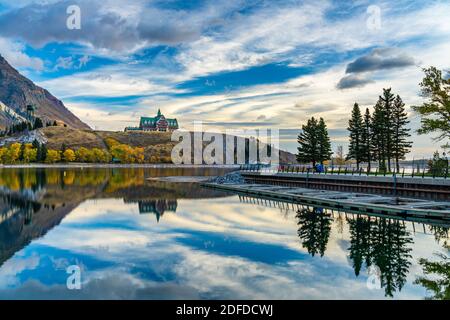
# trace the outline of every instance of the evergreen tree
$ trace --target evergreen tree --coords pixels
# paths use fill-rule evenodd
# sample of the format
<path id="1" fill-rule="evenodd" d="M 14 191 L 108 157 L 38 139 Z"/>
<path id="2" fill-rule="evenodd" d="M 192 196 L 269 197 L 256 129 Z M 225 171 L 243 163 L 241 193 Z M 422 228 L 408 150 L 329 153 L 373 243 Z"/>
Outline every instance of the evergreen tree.
<path id="1" fill-rule="evenodd" d="M 320 118 L 318 126 L 319 151 L 319 160 L 322 165 L 324 161 L 332 159 L 331 158 L 332 154 L 331 144 L 326 124 L 323 118 Z"/>
<path id="2" fill-rule="evenodd" d="M 307 125 L 302 125 L 302 131 L 298 137 L 298 142 L 300 145 L 298 148 L 297 160 L 300 162 L 311 162 L 314 166 L 318 163 L 322 163 L 326 160 L 330 160 L 332 153 L 330 140 L 325 122 L 322 117 L 318 122 L 313 116 L 312 118 L 308 120 Z"/>
<path id="3" fill-rule="evenodd" d="M 360 164 L 362 161 L 364 156 L 362 152 L 363 150 L 362 133 L 363 135 L 363 121 L 359 105 L 355 102 L 352 112 L 352 116 L 349 121 L 349 125 L 347 129 L 350 133 L 350 138 L 349 151 L 347 156 L 347 160 L 352 159 L 356 160 L 357 166 L 358 171 Z"/>
<path id="4" fill-rule="evenodd" d="M 304 208 L 306 209 L 299 210 L 296 217 L 298 220 L 297 224 L 299 224 L 298 235 L 302 242 L 302 246 L 307 249 L 308 253 L 313 256 L 320 253 L 321 258 L 325 253 L 331 230 L 332 219 L 331 214 L 327 213 L 321 208 Z"/>
<path id="5" fill-rule="evenodd" d="M 371 132 L 372 120 L 369 109 L 367 107 L 366 110 L 364 117 L 362 130 L 361 135 L 361 144 L 362 144 L 361 148 L 362 160 L 363 162 L 367 162 L 368 166 L 368 171 L 369 173 L 371 169 L 372 153 L 372 148 L 371 139 L 372 141 Z"/>
<path id="6" fill-rule="evenodd" d="M 307 124 L 302 126 L 302 132 L 298 136 L 298 142 L 300 146 L 298 148 L 297 161 L 305 163 L 312 162 L 314 166 L 319 160 L 319 150 L 318 125 L 318 121 L 313 117 L 308 120 Z"/>
<path id="7" fill-rule="evenodd" d="M 38 129 L 43 127 L 43 123 L 41 119 L 37 117 L 38 118 L 35 118 L 34 126 L 33 129 Z"/>
<path id="8" fill-rule="evenodd" d="M 405 105 L 398 94 L 394 101 L 393 110 L 393 125 L 394 131 L 392 149 L 397 171 L 398 172 L 400 171 L 399 162 L 400 159 L 404 159 L 405 155 L 411 150 L 409 150 L 412 146 L 412 142 L 407 140 L 411 136 L 409 132 L 411 130 L 405 126 L 409 123 L 407 114 L 405 110 Z"/>
<path id="9" fill-rule="evenodd" d="M 388 171 L 391 171 L 391 162 L 393 155 L 393 142 L 394 130 L 393 123 L 394 125 L 393 114 L 394 102 L 395 98 L 393 93 L 391 92 L 391 88 L 387 89 L 383 89 L 383 95 L 379 97 L 381 103 L 384 110 L 384 122 L 385 150 L 385 154 L 387 161 L 387 165 Z"/>
<path id="10" fill-rule="evenodd" d="M 372 139 L 371 144 L 373 159 L 378 160 L 379 166 L 380 171 L 386 169 L 386 158 L 385 151 L 386 153 L 385 147 L 386 143 L 385 130 L 385 112 L 380 101 L 378 101 L 374 108 L 372 119 L 372 127 L 371 125 Z"/>
<path id="11" fill-rule="evenodd" d="M 19 156 L 19 161 L 23 161 L 24 159 L 25 143 L 24 143 L 22 144 L 21 144 Z"/>

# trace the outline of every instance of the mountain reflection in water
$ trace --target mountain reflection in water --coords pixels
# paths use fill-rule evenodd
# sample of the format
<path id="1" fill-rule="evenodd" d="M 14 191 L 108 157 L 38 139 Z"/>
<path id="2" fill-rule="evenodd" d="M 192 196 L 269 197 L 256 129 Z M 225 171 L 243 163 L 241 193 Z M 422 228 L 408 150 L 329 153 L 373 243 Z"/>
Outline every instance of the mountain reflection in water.
<path id="1" fill-rule="evenodd" d="M 430 298 L 449 299 L 448 224 L 427 221 L 409 221 L 351 213 L 244 197 L 203 188 L 198 183 L 160 181 L 150 178 L 168 176 L 198 176 L 224 174 L 225 169 L 155 169 L 147 168 L 93 169 L 28 169 L 0 169 L 0 298 L 55 299 L 87 298 L 140 299 L 220 298 L 315 299 Z M 82 290 L 68 290 L 66 286 L 66 267 L 74 263 L 82 268 Z M 434 273 L 437 264 L 440 273 Z"/>

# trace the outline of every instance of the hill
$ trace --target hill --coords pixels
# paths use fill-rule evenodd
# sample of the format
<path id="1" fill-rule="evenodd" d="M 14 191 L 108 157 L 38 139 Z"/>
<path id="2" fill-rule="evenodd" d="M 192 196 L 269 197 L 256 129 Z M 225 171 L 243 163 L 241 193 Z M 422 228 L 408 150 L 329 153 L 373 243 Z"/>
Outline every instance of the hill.
<path id="1" fill-rule="evenodd" d="M 103 131 L 81 130 L 65 127 L 46 127 L 39 130 L 45 138 L 47 142 L 47 147 L 51 149 L 59 149 L 63 143 L 70 148 L 77 149 L 82 146 L 89 148 L 107 148 L 105 143 L 106 139 L 111 138 L 121 143 L 136 147 L 144 147 L 145 151 L 145 155 L 147 159 L 156 153 L 159 156 L 170 158 L 171 151 L 176 142 L 171 141 L 171 132 L 121 132 Z M 295 155 L 285 151 L 280 151 L 280 162 L 285 163 L 295 163 L 296 159 Z"/>
<path id="2" fill-rule="evenodd" d="M 57 120 L 61 121 L 74 128 L 81 129 L 89 129 L 88 125 L 84 123 L 65 107 L 63 103 L 46 90 L 34 84 L 33 82 L 22 75 L 15 69 L 0 55 L 0 100 L 1 104 L 0 113 L 0 127 L 5 128 L 15 122 L 14 117 L 22 117 L 26 115 L 26 111 L 27 105 L 33 105 L 35 108 L 35 116 L 40 117 L 44 122 Z M 6 109 L 12 111 L 7 113 Z"/>

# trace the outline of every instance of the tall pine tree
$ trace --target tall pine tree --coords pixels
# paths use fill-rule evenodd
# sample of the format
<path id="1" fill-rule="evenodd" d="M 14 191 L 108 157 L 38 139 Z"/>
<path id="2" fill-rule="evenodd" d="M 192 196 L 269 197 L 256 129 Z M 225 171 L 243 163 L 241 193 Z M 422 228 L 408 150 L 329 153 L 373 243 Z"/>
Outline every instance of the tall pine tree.
<path id="1" fill-rule="evenodd" d="M 347 156 L 347 160 L 352 159 L 356 160 L 357 168 L 359 171 L 360 164 L 363 160 L 364 155 L 363 154 L 363 147 L 362 149 L 363 143 L 362 139 L 363 129 L 363 120 L 359 106 L 357 103 L 355 103 L 352 111 L 352 115 L 349 121 L 349 125 L 347 129 L 350 133 L 350 138 L 349 151 Z"/>
<path id="2" fill-rule="evenodd" d="M 324 119 L 322 118 L 318 121 L 313 117 L 308 120 L 307 124 L 302 126 L 302 131 L 298 137 L 299 148 L 298 148 L 297 161 L 305 163 L 311 162 L 314 166 L 318 163 L 323 163 L 325 161 L 330 159 L 332 154 L 330 141 L 326 125 Z"/>
<path id="3" fill-rule="evenodd" d="M 307 121 L 307 124 L 302 126 L 302 132 L 298 136 L 298 141 L 299 145 L 298 149 L 297 160 L 300 162 L 306 163 L 311 162 L 315 165 L 319 159 L 319 153 L 318 129 L 318 121 L 313 117 Z"/>
<path id="4" fill-rule="evenodd" d="M 393 138 L 395 130 L 394 126 L 393 113 L 394 103 L 395 97 L 393 93 L 391 92 L 391 88 L 387 89 L 383 89 L 383 95 L 379 97 L 381 105 L 384 110 L 384 125 L 385 147 L 385 154 L 387 161 L 387 167 L 388 171 L 391 171 L 391 161 L 393 157 Z"/>
<path id="5" fill-rule="evenodd" d="M 368 108 L 366 108 L 361 135 L 361 144 L 362 144 L 361 148 L 362 160 L 363 162 L 367 162 L 368 166 L 367 169 L 369 173 L 371 169 L 372 153 L 372 146 L 371 139 L 372 141 L 371 132 L 372 120 L 370 112 Z"/>
<path id="6" fill-rule="evenodd" d="M 386 133 L 385 124 L 385 112 L 382 104 L 379 100 L 376 104 L 373 111 L 371 131 L 372 135 L 371 144 L 373 159 L 378 161 L 380 171 L 386 169 L 386 140 L 385 131 Z"/>
<path id="7" fill-rule="evenodd" d="M 332 153 L 331 144 L 326 124 L 323 118 L 320 118 L 318 126 L 319 146 L 319 162 L 322 164 L 326 161 L 331 159 Z"/>
<path id="8" fill-rule="evenodd" d="M 393 154 L 395 161 L 397 173 L 400 171 L 399 160 L 404 159 L 406 154 L 410 152 L 409 150 L 412 146 L 412 142 L 407 140 L 411 136 L 409 132 L 411 130 L 405 126 L 409 123 L 408 116 L 405 110 L 405 105 L 398 94 L 394 101 L 392 114 L 394 129 L 392 148 Z"/>

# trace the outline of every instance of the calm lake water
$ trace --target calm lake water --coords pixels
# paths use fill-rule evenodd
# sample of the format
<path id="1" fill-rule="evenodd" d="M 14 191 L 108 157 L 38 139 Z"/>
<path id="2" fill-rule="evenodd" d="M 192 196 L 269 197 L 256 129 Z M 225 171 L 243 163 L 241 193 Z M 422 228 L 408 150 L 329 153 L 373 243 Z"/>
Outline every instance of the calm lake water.
<path id="1" fill-rule="evenodd" d="M 0 299 L 7 299 L 307 299 L 422 299 L 440 294 L 425 289 L 424 277 L 433 280 L 449 276 L 448 263 L 442 274 L 423 275 L 427 262 L 443 264 L 444 256 L 449 254 L 448 224 L 414 222 L 373 217 L 356 213 L 334 212 L 325 209 L 246 198 L 201 187 L 191 179 L 154 179 L 158 177 L 217 175 L 226 170 L 198 169 L 29 169 L 0 169 Z M 80 268 L 81 289 L 69 289 L 67 268 L 74 265 Z"/>

